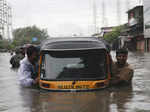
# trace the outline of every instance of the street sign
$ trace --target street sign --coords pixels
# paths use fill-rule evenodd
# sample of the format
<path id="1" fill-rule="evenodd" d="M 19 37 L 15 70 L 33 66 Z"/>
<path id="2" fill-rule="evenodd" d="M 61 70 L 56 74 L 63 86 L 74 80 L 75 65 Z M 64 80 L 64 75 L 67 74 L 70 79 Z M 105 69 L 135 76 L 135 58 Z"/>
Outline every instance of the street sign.
<path id="1" fill-rule="evenodd" d="M 32 42 L 35 42 L 39 39 L 37 37 L 33 37 L 32 40 Z"/>

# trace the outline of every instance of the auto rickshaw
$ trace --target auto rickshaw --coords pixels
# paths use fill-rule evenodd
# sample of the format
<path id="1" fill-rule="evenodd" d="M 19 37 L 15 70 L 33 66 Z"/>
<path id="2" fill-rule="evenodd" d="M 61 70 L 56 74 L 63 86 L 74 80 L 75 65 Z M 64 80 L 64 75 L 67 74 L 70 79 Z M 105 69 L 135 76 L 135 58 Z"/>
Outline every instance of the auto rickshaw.
<path id="1" fill-rule="evenodd" d="M 110 67 L 110 58 L 109 51 L 106 46 L 104 42 L 99 39 L 95 37 L 73 37 L 67 38 L 69 37 L 65 38 L 52 38 L 47 40 L 43 42 L 41 46 L 39 68 L 39 74 L 40 80 L 39 82 L 40 88 L 48 90 L 57 91 L 81 91 L 94 90 L 98 90 L 104 88 L 105 88 L 109 85 L 109 81 L 111 76 Z"/>

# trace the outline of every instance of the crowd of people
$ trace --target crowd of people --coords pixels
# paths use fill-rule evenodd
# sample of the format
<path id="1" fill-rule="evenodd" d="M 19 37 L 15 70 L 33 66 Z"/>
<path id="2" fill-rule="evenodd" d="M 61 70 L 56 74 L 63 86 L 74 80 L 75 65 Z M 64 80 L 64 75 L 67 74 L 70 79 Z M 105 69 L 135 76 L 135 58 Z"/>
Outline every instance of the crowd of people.
<path id="1" fill-rule="evenodd" d="M 25 48 L 21 48 L 20 50 L 16 51 L 16 55 L 15 55 L 11 58 L 10 62 L 12 65 L 12 67 L 19 67 L 18 72 L 20 85 L 24 87 L 31 87 L 38 84 L 39 80 L 38 73 L 38 65 L 39 53 L 39 49 L 36 47 L 32 45 L 29 46 Z M 122 48 L 123 49 L 118 49 L 116 52 L 116 62 L 112 61 L 111 65 L 112 71 L 111 75 L 110 86 L 130 85 L 131 84 L 134 72 L 134 71 L 130 65 L 130 64 L 127 63 L 128 56 L 128 52 L 127 50 Z"/>

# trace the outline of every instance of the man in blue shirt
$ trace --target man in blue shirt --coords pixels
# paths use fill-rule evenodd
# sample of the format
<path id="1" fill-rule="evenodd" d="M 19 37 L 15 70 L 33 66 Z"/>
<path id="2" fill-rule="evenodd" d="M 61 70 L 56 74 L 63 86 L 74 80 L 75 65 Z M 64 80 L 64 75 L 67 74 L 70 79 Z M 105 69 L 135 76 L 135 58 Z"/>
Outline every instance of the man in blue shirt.
<path id="1" fill-rule="evenodd" d="M 34 80 L 33 75 L 37 75 L 35 70 L 38 59 L 38 50 L 34 45 L 33 47 L 32 45 L 28 47 L 26 52 L 27 56 L 23 59 L 20 61 L 20 66 L 18 72 L 19 78 L 19 82 L 21 86 L 26 87 L 30 87 L 34 85 L 38 84 L 39 80 L 39 79 L 37 76 Z"/>

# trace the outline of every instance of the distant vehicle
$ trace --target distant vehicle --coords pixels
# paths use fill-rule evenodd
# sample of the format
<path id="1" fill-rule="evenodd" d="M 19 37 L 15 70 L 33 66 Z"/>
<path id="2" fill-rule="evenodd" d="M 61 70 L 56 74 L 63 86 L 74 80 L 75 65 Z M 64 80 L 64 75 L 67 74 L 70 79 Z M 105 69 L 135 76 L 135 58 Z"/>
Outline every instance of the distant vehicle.
<path id="1" fill-rule="evenodd" d="M 40 88 L 48 90 L 57 91 L 78 91 L 93 90 L 97 90 L 102 88 L 106 88 L 109 84 L 110 76 L 111 76 L 110 67 L 110 58 L 109 51 L 103 41 L 99 40 L 98 38 L 92 37 L 73 37 L 69 38 L 52 38 L 43 42 L 41 46 L 40 60 L 39 73 L 40 80 L 39 82 Z"/>
<path id="2" fill-rule="evenodd" d="M 7 52 L 9 50 L 5 49 L 0 49 L 0 52 Z"/>

